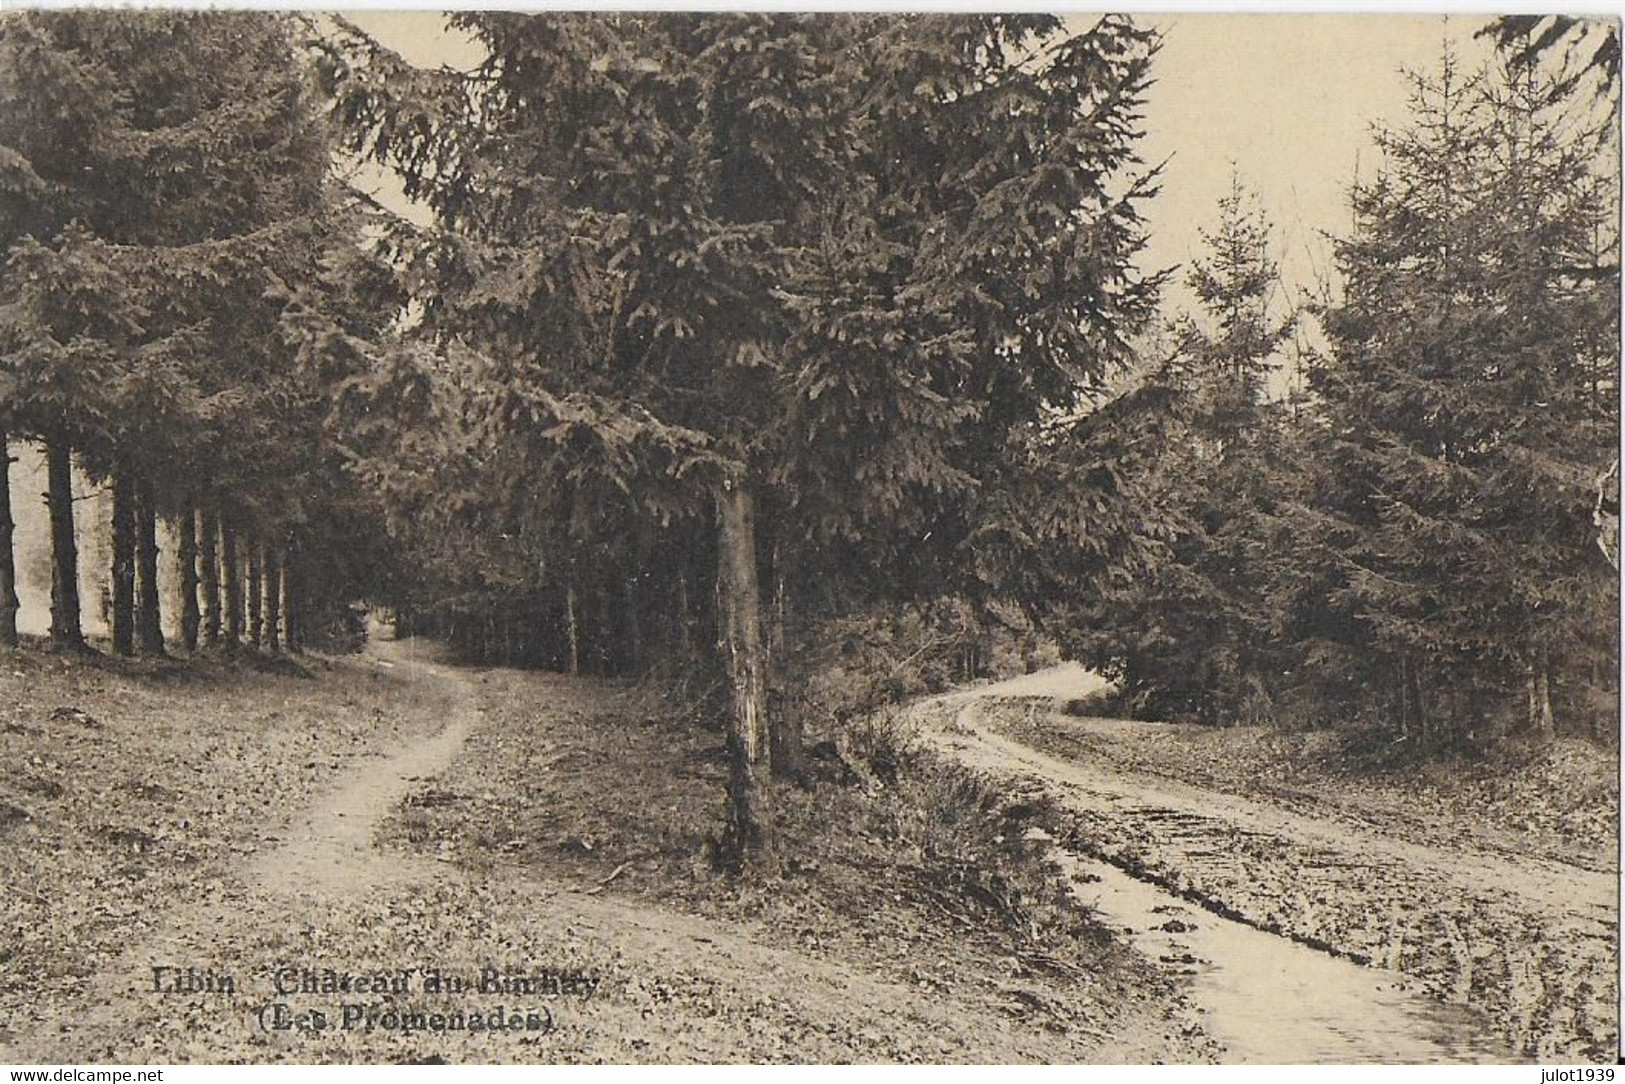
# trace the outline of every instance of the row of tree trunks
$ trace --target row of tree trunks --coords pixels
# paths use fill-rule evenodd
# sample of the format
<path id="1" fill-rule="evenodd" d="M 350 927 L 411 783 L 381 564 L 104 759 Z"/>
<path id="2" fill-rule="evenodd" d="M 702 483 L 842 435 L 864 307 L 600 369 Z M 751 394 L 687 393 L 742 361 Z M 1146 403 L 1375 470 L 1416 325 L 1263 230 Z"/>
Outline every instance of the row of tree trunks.
<path id="1" fill-rule="evenodd" d="M 236 535 L 210 509 L 197 516 L 183 515 L 176 522 L 181 644 L 189 652 L 221 642 L 223 598 L 228 643 L 240 643 L 246 631 L 251 643 L 275 651 L 294 648 L 303 640 L 294 620 L 294 580 L 284 558 L 271 548 L 252 547 L 248 553 L 249 621 L 245 629 Z M 112 479 L 111 639 L 116 653 L 162 655 L 166 647 L 161 618 L 157 516 L 150 485 L 144 484 L 132 470 L 119 470 Z M 45 442 L 51 551 L 51 640 L 54 645 L 80 650 L 85 647 L 80 610 L 71 445 L 60 437 Z M 17 646 L 17 596 L 8 434 L 0 429 L 0 646 Z"/>
<path id="2" fill-rule="evenodd" d="M 203 646 L 233 649 L 245 640 L 252 646 L 279 651 L 285 640 L 278 626 L 289 609 L 284 604 L 281 562 L 273 552 L 251 544 L 238 562 L 239 538 L 227 527 L 222 533 L 219 516 L 206 512 L 198 516 L 182 515 L 175 520 L 177 577 L 179 582 L 181 643 L 188 653 L 198 650 L 201 630 Z M 156 516 L 149 501 L 135 499 L 142 487 L 122 473 L 113 480 L 111 630 L 114 650 L 120 654 L 163 655 L 165 648 L 159 597 Z M 228 623 L 221 633 L 222 594 Z"/>
<path id="3" fill-rule="evenodd" d="M 296 618 L 302 609 L 295 604 L 293 573 L 287 557 L 273 547 L 261 545 L 241 536 L 225 518 L 205 510 L 198 515 L 199 541 L 195 574 L 182 576 L 182 608 L 190 607 L 194 616 L 202 614 L 202 644 L 233 651 L 244 645 L 273 652 L 297 649 L 304 640 Z M 184 542 L 189 523 L 178 532 Z M 202 594 L 200 607 L 196 596 Z"/>
<path id="4" fill-rule="evenodd" d="M 1448 705 L 1448 712 L 1429 702 L 1425 662 L 1409 655 L 1402 655 L 1398 661 L 1398 719 L 1400 735 L 1420 748 L 1427 748 L 1454 733 L 1459 723 L 1456 707 Z M 1524 729 L 1526 733 L 1542 738 L 1551 738 L 1556 734 L 1555 715 L 1552 702 L 1550 660 L 1543 654 L 1524 670 L 1526 710 Z"/>
<path id="5" fill-rule="evenodd" d="M 973 681 L 982 674 L 984 664 L 981 643 L 973 637 L 957 648 L 957 662 L 960 680 L 968 682 Z"/>
<path id="6" fill-rule="evenodd" d="M 165 647 L 161 624 L 158 578 L 158 548 L 156 534 L 156 514 L 152 506 L 150 487 L 142 483 L 134 472 L 121 468 L 112 479 L 111 636 L 115 653 L 128 656 L 138 651 L 147 655 L 163 655 Z"/>
<path id="7" fill-rule="evenodd" d="M 674 606 L 639 596 L 638 585 L 648 582 L 646 574 L 628 574 L 616 567 L 606 575 L 578 580 L 569 577 L 532 591 L 494 591 L 479 597 L 418 611 L 405 605 L 395 611 L 396 636 L 424 635 L 442 639 L 466 660 L 479 664 L 549 668 L 568 673 L 622 676 L 639 674 L 658 651 L 650 640 L 667 636 L 660 649 L 676 657 L 680 623 L 672 621 L 652 626 L 649 613 L 671 613 Z"/>
<path id="8" fill-rule="evenodd" d="M 0 647 L 14 647 L 18 644 L 17 617 L 20 605 L 16 589 L 16 577 L 13 539 L 14 523 L 12 513 L 9 470 L 12 460 L 9 454 L 9 436 L 4 429 L 0 429 Z"/>

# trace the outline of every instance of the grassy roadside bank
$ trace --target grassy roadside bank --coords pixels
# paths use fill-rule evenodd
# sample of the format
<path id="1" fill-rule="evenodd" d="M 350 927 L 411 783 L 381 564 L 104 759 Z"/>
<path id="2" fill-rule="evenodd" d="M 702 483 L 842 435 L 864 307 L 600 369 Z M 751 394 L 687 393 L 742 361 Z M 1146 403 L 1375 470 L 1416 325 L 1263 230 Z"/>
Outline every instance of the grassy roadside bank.
<path id="1" fill-rule="evenodd" d="M 1357 731 L 1283 731 L 1259 726 L 1219 728 L 1183 723 L 1155 723 L 1055 714 L 1047 702 L 1001 713 L 995 720 L 1003 733 L 1056 756 L 1096 760 L 1149 775 L 1178 779 L 1223 792 L 1265 796 L 1278 804 L 1313 811 L 1334 810 L 1423 842 L 1538 855 L 1600 871 L 1618 870 L 1619 788 L 1616 753 L 1584 739 L 1566 737 L 1547 742 L 1512 741 L 1475 753 L 1445 751 L 1421 758 L 1393 742 L 1392 735 Z"/>
<path id="2" fill-rule="evenodd" d="M 493 670 L 479 676 L 482 701 L 491 720 L 450 772 L 423 786 L 383 828 L 384 844 L 434 855 L 493 883 L 512 875 L 540 878 L 612 900 L 628 900 L 735 925 L 753 942 L 872 975 L 928 999 L 948 1001 L 977 1021 L 953 1044 L 914 1050 L 918 1037 L 889 1036 L 846 1053 L 857 1060 L 978 1060 L 976 1029 L 1001 1032 L 1012 1056 L 1034 1060 L 1204 1060 L 1214 1051 L 1192 1024 L 1175 979 L 1121 945 L 1065 898 L 1053 870 L 1023 833 L 1044 812 L 1027 797 L 1008 794 L 917 749 L 893 715 L 853 731 L 816 765 L 823 778 L 814 789 L 778 785 L 773 796 L 780 870 L 776 875 L 732 877 L 712 869 L 709 839 L 720 823 L 724 765 L 721 733 L 672 715 L 643 690 Z"/>

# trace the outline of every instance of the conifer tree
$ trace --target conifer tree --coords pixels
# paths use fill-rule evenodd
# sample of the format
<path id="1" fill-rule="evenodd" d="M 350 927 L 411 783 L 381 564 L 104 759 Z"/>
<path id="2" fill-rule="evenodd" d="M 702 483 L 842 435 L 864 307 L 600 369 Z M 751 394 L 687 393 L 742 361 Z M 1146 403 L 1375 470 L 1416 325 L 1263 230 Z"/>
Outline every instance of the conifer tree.
<path id="1" fill-rule="evenodd" d="M 11 268 L 0 289 L 0 361 L 15 383 L 11 432 L 47 442 L 54 544 L 53 638 L 80 643 L 72 517 L 71 456 L 93 482 L 112 482 L 115 499 L 113 623 L 116 649 L 162 652 L 157 520 L 190 520 L 200 502 L 247 528 L 246 552 L 286 520 L 343 520 L 310 512 L 325 499 L 347 500 L 332 450 L 318 443 L 328 392 L 296 373 L 297 345 L 282 334 L 282 319 L 295 290 L 323 280 L 323 262 L 359 241 L 358 220 L 334 194 L 327 148 L 284 17 L 253 14 L 61 12 L 15 14 L 0 21 L 0 235 Z M 191 626 L 197 578 L 182 570 L 181 624 Z"/>
<path id="2" fill-rule="evenodd" d="M 1163 520 L 1162 544 L 1127 586 L 1086 610 L 1087 619 L 1072 624 L 1071 649 L 1119 676 L 1128 702 L 1146 714 L 1223 723 L 1262 715 L 1271 695 L 1264 675 L 1276 664 L 1267 630 L 1277 619 L 1271 608 L 1271 555 L 1261 536 L 1276 508 L 1284 408 L 1269 390 L 1297 318 L 1282 295 L 1267 219 L 1235 175 L 1230 192 L 1219 200 L 1217 224 L 1202 233 L 1206 249 L 1184 278 L 1196 309 L 1173 321 L 1140 389 L 1101 422 L 1109 426 L 1131 416 L 1158 454 L 1135 460 L 1141 515 Z"/>
<path id="3" fill-rule="evenodd" d="M 355 148 L 392 165 L 439 216 L 440 235 L 401 247 L 421 291 L 424 338 L 474 352 L 489 390 L 461 387 L 499 436 L 475 434 L 452 454 L 487 482 L 476 505 L 518 537 L 555 539 L 554 554 L 603 542 L 561 510 L 601 494 L 618 514 L 681 531 L 713 564 L 693 571 L 720 590 L 714 614 L 731 701 L 730 851 L 749 853 L 767 821 L 758 780 L 774 748 L 792 773 L 796 741 L 767 710 L 772 613 L 818 573 L 817 553 L 867 555 L 872 583 L 915 594 L 953 590 L 976 525 L 976 492 L 994 485 L 1006 445 L 1039 426 L 1048 405 L 1071 403 L 1126 354 L 1125 340 L 1156 294 L 1129 264 L 1144 238 L 1136 208 L 1155 186 L 1134 176 L 1134 141 L 1153 37 L 1113 16 L 1072 35 L 1053 17 L 521 16 L 479 13 L 456 17 L 491 56 L 473 77 L 417 71 L 350 29 L 328 41 L 330 86 Z M 395 369 L 408 383 L 372 380 L 386 398 L 425 381 Z"/>
<path id="4" fill-rule="evenodd" d="M 1356 231 L 1337 248 L 1346 296 L 1325 315 L 1334 354 L 1315 379 L 1330 421 L 1327 468 L 1342 583 L 1328 598 L 1386 665 L 1394 713 L 1402 732 L 1425 744 L 1451 737 L 1518 704 L 1527 727 L 1544 734 L 1554 729 L 1553 696 L 1583 699 L 1595 660 L 1616 650 L 1617 582 L 1592 538 L 1596 480 L 1613 460 L 1617 438 L 1617 239 L 1606 216 L 1614 179 L 1598 169 L 1609 126 L 1576 97 L 1569 81 L 1526 65 L 1507 64 L 1468 78 L 1448 55 L 1436 78 L 1415 78 L 1410 126 L 1381 136 L 1387 168 L 1355 190 Z"/>

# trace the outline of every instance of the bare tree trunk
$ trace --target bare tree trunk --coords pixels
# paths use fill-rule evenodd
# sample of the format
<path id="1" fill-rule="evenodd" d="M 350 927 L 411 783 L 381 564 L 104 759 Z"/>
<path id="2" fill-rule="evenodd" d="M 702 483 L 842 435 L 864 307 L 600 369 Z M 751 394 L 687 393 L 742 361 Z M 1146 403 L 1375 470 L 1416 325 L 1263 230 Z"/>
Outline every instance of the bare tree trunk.
<path id="1" fill-rule="evenodd" d="M 1538 733 L 1544 738 L 1552 738 L 1555 734 L 1555 720 L 1551 701 L 1550 682 L 1550 660 L 1543 651 L 1536 673 L 1535 687 L 1537 702 L 1537 713 Z"/>
<path id="2" fill-rule="evenodd" d="M 236 532 L 230 523 L 221 520 L 221 552 L 222 588 L 225 606 L 225 626 L 223 634 L 223 642 L 227 652 L 235 652 L 242 644 L 244 631 L 243 596 L 241 581 L 241 573 Z"/>
<path id="3" fill-rule="evenodd" d="M 789 603 L 789 588 L 788 547 L 780 540 L 774 543 L 772 558 L 772 594 L 769 612 L 769 631 L 767 643 L 767 669 L 776 688 L 783 690 L 785 686 L 784 672 L 787 644 L 786 627 Z M 782 778 L 801 779 L 804 768 L 803 714 L 798 710 L 792 710 L 781 693 L 770 719 L 771 768 L 774 775 Z"/>
<path id="4" fill-rule="evenodd" d="M 567 672 L 574 677 L 580 673 L 580 659 L 577 618 L 576 595 L 573 582 L 566 589 Z"/>
<path id="5" fill-rule="evenodd" d="M 265 582 L 264 586 L 265 606 L 264 642 L 267 649 L 273 654 L 281 652 L 279 624 L 281 619 L 282 595 L 282 557 L 274 548 L 267 547 L 265 554 Z"/>
<path id="6" fill-rule="evenodd" d="M 200 620 L 198 600 L 197 535 L 196 516 L 188 505 L 187 510 L 175 518 L 177 534 L 177 566 L 180 596 L 180 631 L 183 650 L 191 654 L 197 651 Z"/>
<path id="7" fill-rule="evenodd" d="M 642 671 L 644 652 L 642 626 L 639 602 L 637 595 L 636 584 L 638 575 L 626 577 L 624 581 L 624 604 L 625 636 L 627 648 L 627 672 L 634 677 Z"/>
<path id="8" fill-rule="evenodd" d="M 771 849 L 764 794 L 757 774 L 767 755 L 766 664 L 761 626 L 761 604 L 756 556 L 753 494 L 744 484 L 735 484 L 717 495 L 718 541 L 717 597 L 721 631 L 719 646 L 731 700 L 727 731 L 729 760 L 728 817 L 725 844 L 731 860 L 743 864 L 770 859 Z"/>
<path id="9" fill-rule="evenodd" d="M 85 648 L 81 622 L 72 486 L 72 450 L 66 439 L 58 435 L 47 441 L 48 501 L 52 547 L 51 641 L 56 646 L 77 649 Z"/>
<path id="10" fill-rule="evenodd" d="M 205 507 L 199 516 L 201 582 L 203 619 L 202 640 L 205 647 L 215 647 L 220 640 L 222 626 L 219 545 L 220 526 L 217 515 L 211 508 Z"/>
<path id="11" fill-rule="evenodd" d="M 18 645 L 17 616 L 20 604 L 16 591 L 16 582 L 14 548 L 14 523 L 11 504 L 11 495 L 9 471 L 12 460 L 9 454 L 9 434 L 0 428 L 0 647 L 14 647 Z"/>
<path id="12" fill-rule="evenodd" d="M 280 565 L 282 585 L 282 610 L 284 630 L 284 642 L 288 652 L 300 652 L 305 644 L 304 619 L 301 610 L 302 603 L 299 566 L 296 552 L 291 546 L 283 550 Z"/>
<path id="13" fill-rule="evenodd" d="M 246 590 L 248 617 L 248 642 L 255 648 L 260 647 L 263 641 L 263 577 L 262 554 L 260 546 L 250 540 L 246 545 L 247 551 L 245 560 L 247 576 Z"/>
<path id="14" fill-rule="evenodd" d="M 121 468 L 116 471 L 112 480 L 112 503 L 111 526 L 112 537 L 110 634 L 114 653 L 124 656 L 134 655 L 135 645 L 136 519 L 134 482 L 129 472 Z"/>
<path id="15" fill-rule="evenodd" d="M 166 652 L 161 622 L 161 604 L 158 577 L 159 550 L 156 534 L 156 517 L 150 484 L 142 483 L 138 488 L 139 499 L 136 510 L 137 597 L 136 614 L 136 633 L 139 648 L 143 654 L 162 655 Z"/>

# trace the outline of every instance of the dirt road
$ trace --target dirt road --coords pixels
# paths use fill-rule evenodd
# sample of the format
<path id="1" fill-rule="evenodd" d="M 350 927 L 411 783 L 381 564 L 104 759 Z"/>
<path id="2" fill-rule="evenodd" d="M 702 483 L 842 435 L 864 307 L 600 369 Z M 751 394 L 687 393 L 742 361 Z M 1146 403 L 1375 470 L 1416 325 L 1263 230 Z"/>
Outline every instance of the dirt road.
<path id="1" fill-rule="evenodd" d="M 12 838 L 27 862 L 60 862 L 43 880 L 15 886 L 21 936 L 77 929 L 99 947 L 73 961 L 74 942 L 5 945 L 12 969 L 0 1008 L 0 1061 L 25 1062 L 1132 1061 L 1221 1057 L 1235 1061 L 1456 1061 L 1595 1056 L 1613 1042 L 1613 875 L 1496 846 L 1463 849 L 1340 810 L 1138 770 L 1109 755 L 1065 757 L 1013 737 L 1009 719 L 1038 719 L 1046 730 L 1136 725 L 1050 718 L 1055 701 L 1087 694 L 1094 678 L 1067 667 L 925 703 L 915 713 L 938 748 L 1017 787 L 1043 786 L 1060 800 L 1047 849 L 1086 903 L 1150 960 L 1083 977 L 1084 995 L 1047 986 L 1023 965 L 946 982 L 956 961 L 1005 959 L 985 945 L 967 958 L 967 926 L 863 931 L 838 911 L 783 928 L 722 904 L 694 914 L 659 889 L 683 868 L 637 858 L 655 845 L 693 851 L 693 840 L 650 835 L 643 824 L 710 820 L 717 791 L 706 732 L 678 735 L 665 718 L 638 719 L 604 687 L 554 676 L 447 668 L 401 644 L 384 643 L 314 679 L 254 679 L 226 702 L 212 684 L 73 677 L 13 722 L 7 738 L 29 753 L 30 836 Z M 586 765 L 629 763 L 662 786 L 600 809 L 602 782 Z M 49 732 L 30 720 L 50 714 L 58 696 L 90 708 L 103 720 Z M 1173 971 L 1190 977 L 1186 1001 L 1152 990 L 1146 979 Z M 88 830 L 136 844 L 69 857 Z M 153 761 L 106 781 L 124 748 Z M 207 786 L 214 765 L 231 765 L 236 794 Z M 536 858 L 578 844 L 593 851 L 576 864 Z M 536 985 L 585 977 L 592 987 L 555 994 Z M 473 1014 L 519 1023 L 499 1031 L 466 1027 Z M 269 755 L 303 718 L 294 755 Z M 431 974 L 467 982 L 463 991 L 428 988 Z M 1124 729 L 1095 748 L 1141 747 Z M 432 834 L 404 847 L 399 832 L 428 823 Z M 357 989 L 402 976 L 402 988 Z M 95 828 L 115 810 L 120 831 Z"/>
<path id="2" fill-rule="evenodd" d="M 1441 847 L 1432 830 L 1417 833 L 1298 791 L 1286 802 L 1262 786 L 1250 794 L 1182 782 L 1177 764 L 1150 775 L 1111 751 L 1134 745 L 1132 722 L 1072 719 L 1059 713 L 1060 702 L 1097 692 L 1100 680 L 1074 667 L 1058 669 L 929 701 L 919 711 L 925 735 L 943 752 L 988 773 L 1036 782 L 1057 800 L 1064 819 L 1058 854 L 1079 876 L 1078 895 L 1135 933 L 1146 950 L 1191 969 L 1209 1032 L 1227 1043 L 1232 1061 L 1452 1061 L 1610 1057 L 1617 1041 L 1615 932 L 1619 905 L 1619 876 L 1546 857 L 1520 856 L 1516 840 L 1485 841 L 1463 832 Z M 1111 741 L 1077 742 L 1068 756 L 1051 755 L 1009 735 L 1047 734 L 1068 728 L 1109 730 Z"/>

